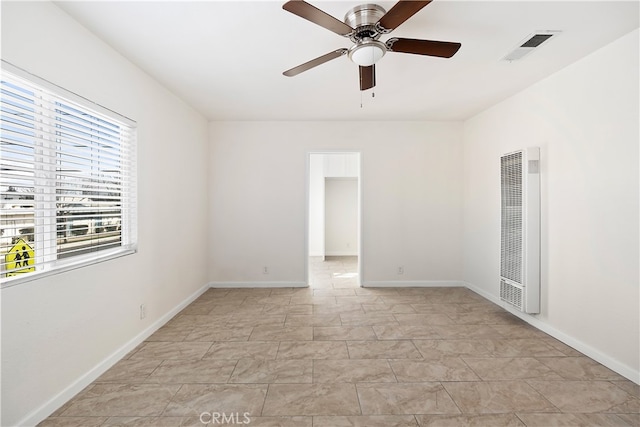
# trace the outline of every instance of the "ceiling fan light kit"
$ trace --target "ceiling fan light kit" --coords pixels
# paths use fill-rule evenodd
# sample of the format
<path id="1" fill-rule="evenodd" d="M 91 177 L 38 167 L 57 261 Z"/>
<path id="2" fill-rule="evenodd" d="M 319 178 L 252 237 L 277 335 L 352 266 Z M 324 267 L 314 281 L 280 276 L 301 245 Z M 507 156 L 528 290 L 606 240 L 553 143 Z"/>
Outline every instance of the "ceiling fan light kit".
<path id="1" fill-rule="evenodd" d="M 356 44 L 349 49 L 348 56 L 357 65 L 366 67 L 372 65 L 384 56 L 387 50 L 385 44 L 379 41 L 368 39 L 369 40 L 364 40 Z"/>
<path id="2" fill-rule="evenodd" d="M 432 1 L 403 0 L 399 1 L 388 11 L 376 4 L 362 4 L 351 9 L 345 14 L 344 23 L 303 0 L 290 0 L 283 5 L 283 9 L 298 16 L 351 40 L 354 44 L 349 48 L 342 48 L 321 56 L 284 72 L 285 76 L 291 77 L 346 54 L 350 60 L 359 66 L 360 86 L 361 91 L 373 88 L 376 84 L 375 75 L 375 64 L 388 52 L 406 53 L 445 58 L 450 58 L 459 50 L 461 44 L 457 43 L 415 39 L 395 38 L 389 39 L 386 43 L 378 40 L 383 34 L 388 34 Z"/>

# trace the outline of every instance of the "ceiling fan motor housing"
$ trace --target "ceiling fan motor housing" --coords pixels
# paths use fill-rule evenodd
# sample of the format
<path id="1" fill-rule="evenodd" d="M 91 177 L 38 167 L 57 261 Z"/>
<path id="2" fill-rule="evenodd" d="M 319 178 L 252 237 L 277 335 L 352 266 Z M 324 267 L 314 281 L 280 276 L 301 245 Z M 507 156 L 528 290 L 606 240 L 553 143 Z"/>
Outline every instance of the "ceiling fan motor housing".
<path id="1" fill-rule="evenodd" d="M 354 32 L 349 38 L 356 44 L 348 50 L 348 56 L 352 61 L 361 66 L 368 66 L 372 65 L 386 53 L 386 48 L 385 44 L 377 40 L 382 34 L 375 25 L 386 13 L 385 9 L 378 5 L 374 4 L 363 4 L 350 9 L 346 14 L 344 20 L 346 24 L 354 28 Z"/>
<path id="2" fill-rule="evenodd" d="M 375 4 L 363 4 L 350 9 L 346 14 L 344 20 L 345 23 L 355 29 L 354 33 L 351 38 L 355 43 L 365 38 L 376 39 L 380 37 L 381 33 L 376 27 L 376 23 L 386 14 L 386 10 L 380 6 Z"/>

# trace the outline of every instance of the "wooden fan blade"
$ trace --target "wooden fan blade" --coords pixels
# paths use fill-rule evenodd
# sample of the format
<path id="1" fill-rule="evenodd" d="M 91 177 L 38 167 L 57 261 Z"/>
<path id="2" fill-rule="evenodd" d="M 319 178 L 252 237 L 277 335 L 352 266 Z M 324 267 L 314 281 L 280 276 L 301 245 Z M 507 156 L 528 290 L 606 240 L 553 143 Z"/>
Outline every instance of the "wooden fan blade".
<path id="1" fill-rule="evenodd" d="M 398 38 L 392 38 L 386 42 L 386 44 L 388 51 L 395 52 L 415 54 L 448 58 L 452 57 L 461 47 L 460 43 L 414 39 Z"/>
<path id="2" fill-rule="evenodd" d="M 432 1 L 432 0 L 423 1 L 403 0 L 396 3 L 378 22 L 379 26 L 383 27 L 388 32 L 392 31 L 403 23 Z"/>
<path id="3" fill-rule="evenodd" d="M 375 77 L 375 65 L 371 65 L 366 67 L 362 66 L 359 67 L 359 72 L 360 90 L 362 91 L 373 88 L 376 84 Z"/>
<path id="4" fill-rule="evenodd" d="M 350 26 L 308 3 L 302 0 L 292 0 L 282 5 L 283 9 L 318 25 L 342 36 L 347 36 L 354 31 Z"/>
<path id="5" fill-rule="evenodd" d="M 337 58 L 347 53 L 349 49 L 342 48 L 329 53 L 302 64 L 298 66 L 283 72 L 283 75 L 290 77 L 297 75 L 301 73 L 324 63 Z"/>

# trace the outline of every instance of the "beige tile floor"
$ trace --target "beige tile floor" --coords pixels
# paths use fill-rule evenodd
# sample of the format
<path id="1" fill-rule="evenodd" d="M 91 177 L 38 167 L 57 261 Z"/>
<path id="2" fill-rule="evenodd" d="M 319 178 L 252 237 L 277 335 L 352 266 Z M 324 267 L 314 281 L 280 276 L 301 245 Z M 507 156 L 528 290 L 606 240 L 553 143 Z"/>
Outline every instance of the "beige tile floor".
<path id="1" fill-rule="evenodd" d="M 640 387 L 471 292 L 461 288 L 364 289 L 357 286 L 355 258 L 338 258 L 325 261 L 311 260 L 311 289 L 210 289 L 117 364 L 39 425 L 44 426 L 201 426 L 230 425 L 316 427 L 375 426 L 640 426 Z"/>

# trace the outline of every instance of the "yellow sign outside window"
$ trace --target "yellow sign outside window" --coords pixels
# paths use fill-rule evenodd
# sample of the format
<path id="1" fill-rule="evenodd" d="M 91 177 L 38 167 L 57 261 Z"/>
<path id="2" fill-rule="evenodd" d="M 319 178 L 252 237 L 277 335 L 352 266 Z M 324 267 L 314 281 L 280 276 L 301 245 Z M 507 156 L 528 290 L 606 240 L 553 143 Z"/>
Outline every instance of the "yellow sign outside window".
<path id="1" fill-rule="evenodd" d="M 7 271 L 6 275 L 7 277 L 35 271 L 35 266 L 34 251 L 29 244 L 20 238 L 5 256 L 5 263 Z"/>

